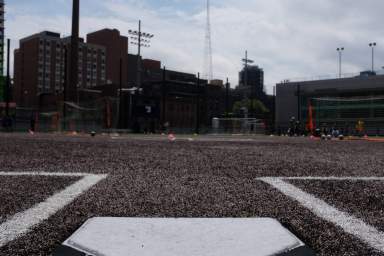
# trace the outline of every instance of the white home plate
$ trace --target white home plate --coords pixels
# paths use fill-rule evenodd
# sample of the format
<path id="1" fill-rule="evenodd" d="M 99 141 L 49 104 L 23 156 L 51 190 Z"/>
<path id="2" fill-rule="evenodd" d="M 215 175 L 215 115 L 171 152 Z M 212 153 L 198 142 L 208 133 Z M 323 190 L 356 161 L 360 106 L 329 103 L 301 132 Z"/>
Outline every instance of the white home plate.
<path id="1" fill-rule="evenodd" d="M 260 256 L 279 255 L 302 247 L 305 245 L 275 220 L 267 218 L 233 219 L 193 219 L 189 218 L 177 219 L 155 218 L 94 218 L 89 220 L 62 245 L 88 255 L 102 256 L 135 256 L 139 255 L 146 256 L 199 256 L 203 255 L 216 256 L 232 256 L 236 255 L 247 256 Z M 53 255 L 76 255 L 74 254 L 57 253 Z M 300 255 L 313 255 L 311 254 L 296 254 Z"/>

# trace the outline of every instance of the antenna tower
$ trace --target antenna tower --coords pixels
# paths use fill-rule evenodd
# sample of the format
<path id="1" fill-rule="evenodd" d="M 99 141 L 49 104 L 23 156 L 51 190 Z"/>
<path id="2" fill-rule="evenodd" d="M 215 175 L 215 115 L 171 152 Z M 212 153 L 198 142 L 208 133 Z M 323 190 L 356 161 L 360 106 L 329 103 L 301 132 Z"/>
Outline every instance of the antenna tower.
<path id="1" fill-rule="evenodd" d="M 206 28 L 205 41 L 204 62 L 204 78 L 208 80 L 209 81 L 213 80 L 213 70 L 212 49 L 211 31 L 210 12 L 210 0 L 207 0 L 207 13 Z"/>

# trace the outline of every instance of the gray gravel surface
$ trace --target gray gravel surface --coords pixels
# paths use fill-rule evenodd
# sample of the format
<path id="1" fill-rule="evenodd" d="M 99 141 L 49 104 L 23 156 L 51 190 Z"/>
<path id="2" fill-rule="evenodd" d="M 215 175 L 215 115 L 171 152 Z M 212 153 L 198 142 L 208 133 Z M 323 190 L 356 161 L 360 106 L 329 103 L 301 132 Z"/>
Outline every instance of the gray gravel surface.
<path id="1" fill-rule="evenodd" d="M 109 173 L 109 177 L 78 198 L 71 204 L 37 227 L 25 236 L 12 242 L 0 249 L 0 255 L 49 255 L 52 250 L 69 236 L 90 217 L 98 216 L 155 217 L 275 217 L 320 255 L 383 255 L 333 225 L 315 216 L 311 212 L 256 178 L 266 176 L 384 176 L 384 144 L 363 141 L 323 142 L 300 138 L 243 137 L 227 139 L 211 137 L 194 137 L 192 142 L 185 137 L 172 143 L 165 138 L 118 137 L 118 138 L 81 136 L 73 137 L 57 135 L 8 135 L 0 134 L 0 171 L 35 171 Z M 383 217 L 379 210 L 382 205 L 382 198 L 377 199 L 378 207 L 366 207 L 366 214 L 359 206 L 359 202 L 363 205 L 373 201 L 364 195 L 383 193 L 383 185 L 374 183 L 369 185 L 369 192 L 353 199 L 355 203 L 351 203 L 348 195 L 365 188 L 367 184 L 357 184 L 351 188 L 350 184 L 335 184 L 340 193 L 326 187 L 331 185 L 326 182 L 317 185 L 312 182 L 301 181 L 296 185 L 326 200 L 330 199 L 336 202 L 335 206 L 353 213 L 361 212 L 369 223 L 380 224 Z M 341 195 L 346 187 L 348 192 Z"/>
<path id="2" fill-rule="evenodd" d="M 349 213 L 363 220 L 368 224 L 375 226 L 380 231 L 384 232 L 384 182 L 378 181 L 362 182 L 364 181 L 293 181 L 291 183 L 325 201 L 338 209 Z"/>
<path id="3" fill-rule="evenodd" d="M 42 202 L 57 191 L 59 191 L 70 185 L 79 178 L 67 177 L 30 177 L 0 176 L 0 224 L 17 213 L 28 209 L 38 203 Z"/>

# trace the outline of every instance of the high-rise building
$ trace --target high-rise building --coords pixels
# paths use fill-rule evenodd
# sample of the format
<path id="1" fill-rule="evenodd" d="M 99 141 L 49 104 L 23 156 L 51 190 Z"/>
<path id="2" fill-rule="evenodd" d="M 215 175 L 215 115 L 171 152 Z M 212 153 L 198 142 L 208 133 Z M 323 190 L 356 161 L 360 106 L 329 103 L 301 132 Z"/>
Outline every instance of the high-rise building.
<path id="1" fill-rule="evenodd" d="M 87 42 L 92 44 L 104 46 L 106 50 L 106 79 L 108 84 L 114 84 L 118 85 L 120 82 L 120 60 L 122 65 L 121 69 L 122 71 L 121 77 L 122 81 L 122 86 L 126 87 L 128 79 L 127 77 L 128 53 L 128 38 L 120 35 L 119 30 L 115 29 L 104 29 L 88 34 L 87 37 Z"/>
<path id="2" fill-rule="evenodd" d="M 258 98 L 262 97 L 265 93 L 264 92 L 264 73 L 263 69 L 262 69 L 257 66 L 246 66 L 248 67 L 244 67 L 242 71 L 240 71 L 239 76 L 239 89 L 241 89 L 245 93 L 248 98 Z"/>
<path id="3" fill-rule="evenodd" d="M 71 44 L 71 37 L 61 38 L 59 33 L 45 31 L 20 40 L 20 48 L 15 50 L 14 73 L 14 96 L 16 103 L 20 106 L 33 108 L 38 106 L 39 96 L 43 94 L 49 94 L 57 97 L 63 95 L 65 82 L 69 82 L 70 60 L 70 52 L 66 49 L 69 49 Z M 77 89 L 82 88 L 92 88 L 106 83 L 106 52 L 104 47 L 86 43 L 81 39 L 79 39 L 78 54 L 78 72 L 77 76 L 78 80 Z M 67 59 L 67 65 L 64 64 Z M 67 53 L 67 58 L 64 54 Z"/>

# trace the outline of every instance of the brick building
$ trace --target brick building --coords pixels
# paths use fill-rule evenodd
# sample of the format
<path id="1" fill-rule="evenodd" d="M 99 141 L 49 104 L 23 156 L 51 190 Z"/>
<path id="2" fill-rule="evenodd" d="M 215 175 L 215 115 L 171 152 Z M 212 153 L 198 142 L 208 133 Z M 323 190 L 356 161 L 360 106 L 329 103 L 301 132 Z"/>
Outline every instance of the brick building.
<path id="1" fill-rule="evenodd" d="M 115 29 L 103 29 L 98 31 L 91 33 L 87 35 L 87 42 L 91 44 L 103 46 L 105 47 L 107 53 L 106 56 L 106 78 L 107 84 L 120 84 L 120 59 L 122 62 L 122 77 L 123 87 L 127 87 L 126 86 L 128 80 L 127 75 L 128 67 L 127 69 L 128 55 L 128 38 L 120 35 L 119 30 Z"/>
<path id="2" fill-rule="evenodd" d="M 14 98 L 18 106 L 29 108 L 37 108 L 44 104 L 45 100 L 53 104 L 57 104 L 57 100 L 63 96 L 65 82 L 68 81 L 69 65 L 69 54 L 67 50 L 70 44 L 70 38 L 61 38 L 60 34 L 47 31 L 45 31 L 20 40 L 20 47 L 13 52 L 15 57 L 14 64 Z M 79 41 L 78 83 L 76 88 L 91 88 L 106 83 L 106 51 L 104 47 L 86 43 L 81 38 Z M 64 65 L 66 60 L 68 65 Z M 67 58 L 64 54 L 67 53 Z"/>
<path id="3" fill-rule="evenodd" d="M 142 62 L 142 92 L 131 95 L 127 93 L 123 103 L 123 109 L 132 109 L 132 115 L 128 113 L 123 123 L 125 128 L 131 128 L 137 132 L 153 132 L 161 130 L 165 123 L 171 131 L 178 132 L 195 132 L 197 128 L 202 132 L 209 128 L 213 117 L 222 117 L 225 111 L 225 89 L 220 86 L 208 84 L 206 80 L 198 80 L 196 74 L 185 73 L 172 70 L 161 69 L 161 62 L 156 60 L 144 59 Z"/>
<path id="4" fill-rule="evenodd" d="M 87 43 L 79 39 L 78 83 L 76 92 L 79 106 L 84 109 L 83 114 L 89 109 L 97 108 L 99 112 L 95 113 L 94 117 L 84 116 L 78 116 L 83 124 L 95 122 L 97 117 L 99 127 L 129 129 L 136 131 L 160 131 L 166 122 L 172 131 L 193 132 L 199 126 L 202 131 L 210 126 L 213 117 L 221 117 L 225 111 L 225 91 L 220 80 L 213 85 L 207 85 L 207 81 L 203 80 L 197 81 L 197 75 L 169 70 L 163 70 L 160 61 L 149 59 L 143 59 L 140 63 L 142 85 L 140 89 L 136 88 L 138 75 L 138 56 L 128 54 L 128 38 L 121 36 L 119 30 L 104 29 L 87 35 Z M 25 38 L 20 41 L 20 48 L 15 50 L 14 73 L 15 84 L 14 89 L 14 96 L 20 110 L 24 108 L 60 114 L 60 103 L 64 98 L 64 86 L 69 80 L 70 52 L 65 50 L 70 48 L 71 38 L 61 38 L 59 34 L 46 31 Z M 119 92 L 120 82 L 120 59 L 122 64 L 121 69 L 122 88 L 125 88 L 120 96 Z M 67 113 L 71 118 L 76 116 Z M 73 110 L 73 103 L 69 108 Z M 92 106 L 86 103 L 97 104 Z"/>

